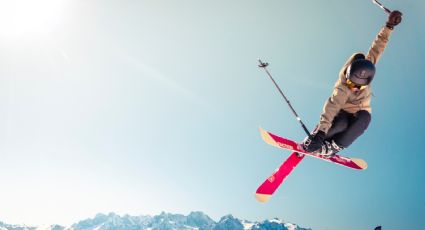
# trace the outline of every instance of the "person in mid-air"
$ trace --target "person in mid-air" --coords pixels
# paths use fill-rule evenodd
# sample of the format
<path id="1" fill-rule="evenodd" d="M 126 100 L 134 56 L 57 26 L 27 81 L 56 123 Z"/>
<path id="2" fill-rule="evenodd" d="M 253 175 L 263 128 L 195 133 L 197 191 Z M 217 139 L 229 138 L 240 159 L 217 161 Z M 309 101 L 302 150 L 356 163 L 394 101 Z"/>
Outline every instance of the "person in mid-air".
<path id="1" fill-rule="evenodd" d="M 374 78 L 375 72 L 375 66 L 382 54 L 394 27 L 400 23 L 402 18 L 402 13 L 398 11 L 392 11 L 389 15 L 386 24 L 379 32 L 366 55 L 359 53 L 355 53 L 349 58 L 340 71 L 338 79 L 334 87 L 333 93 L 325 103 L 320 117 L 320 121 L 316 128 L 304 141 L 302 145 L 306 151 L 315 153 L 325 157 L 331 157 L 341 150 L 350 146 L 367 128 L 371 120 L 371 108 L 370 104 L 372 93 L 370 84 Z"/>

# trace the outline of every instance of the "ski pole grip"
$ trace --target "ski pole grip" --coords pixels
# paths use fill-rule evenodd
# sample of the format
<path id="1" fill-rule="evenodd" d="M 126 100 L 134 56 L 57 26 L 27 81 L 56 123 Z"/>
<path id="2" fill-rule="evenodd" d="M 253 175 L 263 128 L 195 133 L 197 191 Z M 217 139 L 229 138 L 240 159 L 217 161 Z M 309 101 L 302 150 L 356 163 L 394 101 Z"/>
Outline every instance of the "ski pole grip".
<path id="1" fill-rule="evenodd" d="M 258 67 L 263 68 L 267 67 L 269 64 L 267 63 L 262 62 L 259 58 L 258 60 L 260 64 L 259 63 Z"/>

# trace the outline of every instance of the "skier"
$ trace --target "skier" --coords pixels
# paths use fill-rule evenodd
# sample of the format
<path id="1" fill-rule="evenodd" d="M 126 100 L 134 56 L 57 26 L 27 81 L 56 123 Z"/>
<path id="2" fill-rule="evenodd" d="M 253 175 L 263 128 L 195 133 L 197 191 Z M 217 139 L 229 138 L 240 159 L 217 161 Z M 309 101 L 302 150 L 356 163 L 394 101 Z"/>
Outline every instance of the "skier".
<path id="1" fill-rule="evenodd" d="M 394 27 L 400 23 L 402 18 L 402 13 L 399 11 L 392 11 L 389 15 L 388 19 L 385 25 L 379 32 L 366 55 L 359 53 L 354 53 L 347 61 L 340 71 L 338 79 L 334 86 L 333 93 L 325 103 L 320 117 L 320 121 L 315 130 L 304 140 L 303 145 L 304 149 L 309 152 L 313 152 L 326 157 L 331 157 L 338 152 L 352 144 L 367 128 L 371 120 L 371 111 L 370 102 L 372 93 L 370 85 L 374 77 L 375 71 L 375 66 L 382 54 Z"/>

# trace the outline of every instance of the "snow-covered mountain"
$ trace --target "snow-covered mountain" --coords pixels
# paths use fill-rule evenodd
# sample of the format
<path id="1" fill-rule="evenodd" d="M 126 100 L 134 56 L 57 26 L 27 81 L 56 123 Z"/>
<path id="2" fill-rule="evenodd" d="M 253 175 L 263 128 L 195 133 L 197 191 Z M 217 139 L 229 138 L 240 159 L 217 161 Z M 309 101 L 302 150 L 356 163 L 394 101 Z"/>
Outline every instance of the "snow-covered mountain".
<path id="1" fill-rule="evenodd" d="M 32 227 L 6 224 L 0 221 L 0 230 L 312 230 L 310 229 L 302 228 L 295 224 L 290 223 L 286 223 L 279 219 L 266 220 L 262 222 L 253 222 L 245 220 L 241 220 L 229 215 L 223 216 L 217 223 L 207 215 L 201 212 L 192 212 L 188 215 L 174 214 L 164 212 L 155 216 L 130 216 L 128 215 L 120 216 L 114 213 L 104 214 L 97 214 L 94 218 L 82 220 L 70 226 L 66 226 L 54 225 L 46 227 Z"/>

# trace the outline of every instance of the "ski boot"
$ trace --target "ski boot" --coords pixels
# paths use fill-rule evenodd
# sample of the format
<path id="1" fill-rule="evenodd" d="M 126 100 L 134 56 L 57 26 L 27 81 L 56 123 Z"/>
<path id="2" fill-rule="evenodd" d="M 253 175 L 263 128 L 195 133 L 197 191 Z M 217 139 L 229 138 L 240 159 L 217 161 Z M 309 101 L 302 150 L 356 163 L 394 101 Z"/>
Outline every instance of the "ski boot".
<path id="1" fill-rule="evenodd" d="M 332 140 L 330 141 L 324 141 L 324 143 L 321 148 L 315 152 L 318 156 L 321 156 L 328 159 L 332 157 L 337 153 L 343 150 L 344 148 L 338 145 Z"/>

